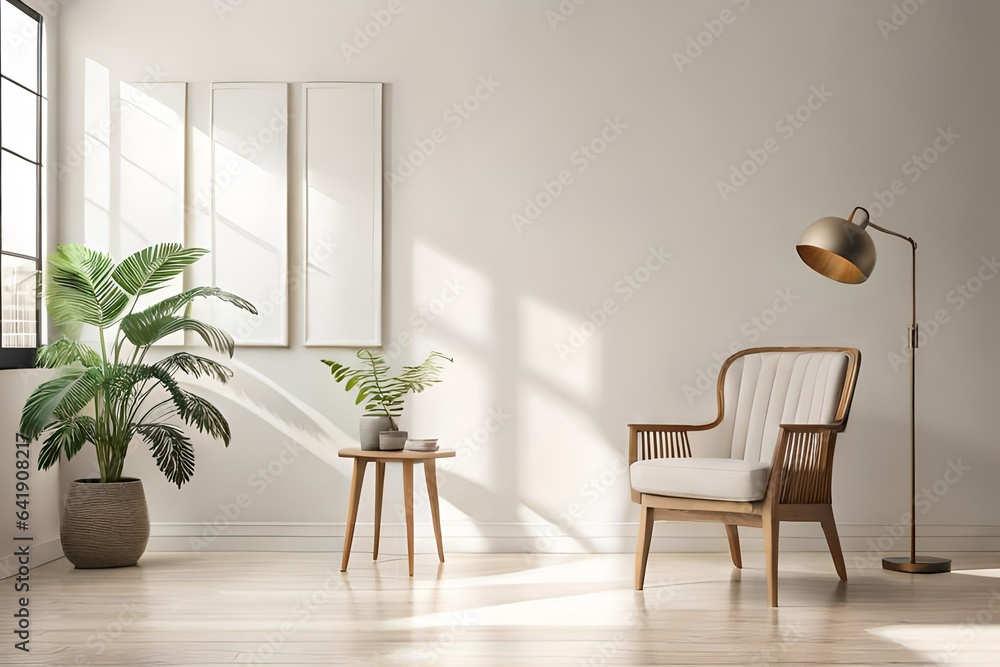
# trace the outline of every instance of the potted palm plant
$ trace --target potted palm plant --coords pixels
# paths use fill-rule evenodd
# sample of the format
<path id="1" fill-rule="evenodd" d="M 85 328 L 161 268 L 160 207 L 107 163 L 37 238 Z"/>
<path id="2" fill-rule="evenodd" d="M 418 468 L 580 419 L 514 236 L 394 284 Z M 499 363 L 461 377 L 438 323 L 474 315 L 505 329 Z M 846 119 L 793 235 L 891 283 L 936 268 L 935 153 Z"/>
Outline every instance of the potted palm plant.
<path id="1" fill-rule="evenodd" d="M 396 419 L 402 415 L 404 397 L 409 393 L 418 393 L 430 386 L 439 382 L 443 367 L 437 361 L 444 360 L 450 362 L 454 360 L 441 353 L 432 351 L 422 363 L 416 366 L 404 366 L 399 375 L 389 376 L 390 368 L 382 354 L 368 349 L 360 349 L 356 356 L 363 362 L 354 368 L 333 360 L 322 360 L 330 369 L 335 381 L 339 383 L 346 380 L 345 391 L 357 390 L 356 405 L 364 403 L 365 412 L 360 424 L 360 441 L 362 450 L 379 450 L 379 432 L 399 431 Z M 395 440 L 405 441 L 405 432 L 399 432 Z"/>
<path id="2" fill-rule="evenodd" d="M 88 443 L 94 446 L 101 478 L 76 480 L 71 486 L 61 521 L 60 537 L 66 558 L 79 568 L 133 566 L 144 551 L 149 538 L 149 516 L 141 481 L 123 476 L 123 464 L 132 442 L 139 439 L 148 445 L 161 472 L 180 488 L 194 473 L 194 450 L 182 424 L 229 444 L 230 430 L 227 420 L 209 401 L 180 387 L 176 377 L 179 373 L 226 382 L 233 374 L 227 367 L 211 359 L 180 350 L 152 363 L 146 358 L 151 346 L 173 332 L 193 331 L 213 350 L 232 357 L 235 342 L 226 331 L 189 317 L 191 303 L 198 298 L 215 298 L 256 314 L 254 306 L 242 298 L 214 287 L 195 287 L 137 310 L 138 299 L 162 288 L 208 252 L 197 248 L 185 249 L 179 244 L 158 244 L 135 253 L 116 265 L 109 256 L 80 245 L 62 245 L 48 258 L 46 278 L 46 307 L 52 321 L 78 334 L 84 324 L 96 327 L 100 350 L 67 336 L 38 349 L 36 366 L 60 369 L 59 376 L 38 386 L 22 408 L 20 433 L 32 440 L 44 437 L 38 464 L 43 471 L 54 465 L 63 454 L 70 459 Z"/>

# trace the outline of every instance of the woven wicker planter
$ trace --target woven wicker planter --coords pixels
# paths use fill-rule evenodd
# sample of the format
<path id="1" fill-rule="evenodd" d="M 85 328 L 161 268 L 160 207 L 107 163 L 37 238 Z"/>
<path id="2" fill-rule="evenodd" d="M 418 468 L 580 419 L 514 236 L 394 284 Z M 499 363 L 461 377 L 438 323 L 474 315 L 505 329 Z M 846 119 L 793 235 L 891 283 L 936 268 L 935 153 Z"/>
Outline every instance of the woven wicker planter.
<path id="1" fill-rule="evenodd" d="M 148 542 L 150 531 L 149 516 L 141 480 L 126 478 L 119 482 L 105 483 L 93 479 L 77 480 L 71 484 L 61 521 L 60 532 L 63 551 L 67 559 L 78 568 L 109 568 L 135 565 L 144 552 Z"/>

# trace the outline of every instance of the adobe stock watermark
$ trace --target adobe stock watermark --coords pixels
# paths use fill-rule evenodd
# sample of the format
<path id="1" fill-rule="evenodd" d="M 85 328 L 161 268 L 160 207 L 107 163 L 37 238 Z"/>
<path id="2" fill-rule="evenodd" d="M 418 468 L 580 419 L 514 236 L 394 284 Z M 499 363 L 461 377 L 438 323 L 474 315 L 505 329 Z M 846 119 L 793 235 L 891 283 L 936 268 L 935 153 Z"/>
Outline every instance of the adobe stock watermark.
<path id="1" fill-rule="evenodd" d="M 287 284 L 284 289 L 278 288 L 274 289 L 263 302 L 255 304 L 258 312 L 256 314 L 241 310 L 238 315 L 239 321 L 234 330 L 235 335 L 244 340 L 250 339 L 255 332 L 287 302 L 290 295 L 296 293 L 305 286 L 309 267 L 318 263 L 323 263 L 332 258 L 337 246 L 329 237 L 323 237 L 310 242 L 306 266 L 300 266 L 290 267 L 287 273 Z"/>
<path id="2" fill-rule="evenodd" d="M 901 168 L 902 174 L 909 177 L 909 183 L 916 183 L 962 136 L 953 130 L 950 124 L 947 128 L 937 127 L 935 137 L 928 146 L 918 153 L 914 154 L 902 163 Z M 872 220 L 878 219 L 903 196 L 907 193 L 907 184 L 901 179 L 894 179 L 886 190 L 877 190 L 872 194 L 877 200 L 868 204 L 867 209 Z"/>
<path id="3" fill-rule="evenodd" d="M 280 136 L 286 131 L 289 125 L 289 114 L 287 108 L 276 107 L 272 109 L 268 119 L 254 132 L 245 136 L 235 151 L 244 159 L 232 157 L 222 166 L 216 165 L 212 177 L 212 181 L 195 190 L 194 204 L 186 207 L 185 216 L 201 210 L 210 209 L 213 196 L 227 188 L 232 182 L 233 178 L 241 173 L 246 163 L 251 162 Z"/>
<path id="4" fill-rule="evenodd" d="M 446 628 L 438 632 L 432 641 L 422 643 L 418 651 L 416 665 L 428 665 L 433 664 L 453 647 L 460 637 L 468 631 L 474 624 L 472 616 L 468 610 L 451 613 L 451 620 Z"/>
<path id="5" fill-rule="evenodd" d="M 919 10 L 922 6 L 926 4 L 927 0 L 904 0 L 900 4 L 893 3 L 888 19 L 881 18 L 876 21 L 876 26 L 879 30 L 882 36 L 883 40 L 887 42 L 892 34 L 900 30 Z"/>
<path id="6" fill-rule="evenodd" d="M 220 22 L 225 21 L 227 15 L 234 12 L 243 5 L 244 0 L 212 0 L 212 7 L 217 17 Z"/>
<path id="7" fill-rule="evenodd" d="M 599 473 L 593 474 L 580 486 L 576 496 L 556 518 L 556 524 L 548 523 L 540 534 L 533 539 L 530 546 L 521 547 L 522 555 L 528 560 L 541 553 L 551 552 L 554 540 L 566 535 L 584 514 L 585 510 L 593 505 L 618 483 L 621 478 L 628 475 L 629 470 L 627 462 L 624 457 L 617 455 Z"/>
<path id="8" fill-rule="evenodd" d="M 698 369 L 694 383 L 683 384 L 682 391 L 689 404 L 693 404 L 695 398 L 702 396 L 706 391 L 714 390 L 722 365 L 728 357 L 756 341 L 776 323 L 781 315 L 785 314 L 800 297 L 789 288 L 775 290 L 776 296 L 771 305 L 742 324 L 740 328 L 741 338 L 734 339 L 724 351 L 712 353 L 713 362 L 703 369 Z"/>
<path id="9" fill-rule="evenodd" d="M 753 666 L 760 665 L 773 665 L 778 663 L 782 656 L 792 645 L 803 642 L 806 638 L 800 621 L 796 620 L 791 622 L 781 624 L 778 628 L 778 633 L 780 640 L 776 643 L 769 641 L 769 646 L 758 653 L 749 664 Z"/>
<path id="10" fill-rule="evenodd" d="M 597 308 L 586 310 L 584 320 L 578 325 L 571 328 L 566 342 L 560 341 L 555 344 L 555 350 L 563 364 L 571 356 L 581 349 L 598 330 L 604 327 L 612 316 L 619 312 L 621 305 L 629 301 L 651 280 L 652 276 L 661 270 L 673 255 L 660 247 L 649 246 L 647 255 L 641 263 L 631 271 L 624 274 L 613 286 L 613 291 L 616 296 L 605 298 Z"/>
<path id="11" fill-rule="evenodd" d="M 932 318 L 918 322 L 918 348 L 924 346 L 940 332 L 942 328 L 951 322 L 953 314 L 962 311 L 1000 271 L 1000 264 L 995 253 L 989 258 L 983 256 L 977 270 L 966 280 L 947 293 L 945 301 L 952 306 L 951 312 L 945 308 L 937 308 Z M 913 355 L 908 343 L 908 335 L 903 335 L 899 352 L 891 351 L 887 352 L 887 359 L 894 372 L 898 373 L 900 369 L 905 367 Z"/>
<path id="12" fill-rule="evenodd" d="M 769 137 L 762 142 L 762 146 L 746 149 L 747 159 L 730 165 L 730 174 L 727 180 L 717 180 L 716 186 L 723 203 L 727 202 L 731 196 L 737 193 L 781 148 L 781 141 L 789 141 L 827 102 L 835 94 L 826 88 L 826 84 L 810 85 L 809 94 L 804 102 L 793 110 L 778 118 L 773 127 L 780 138 Z"/>
<path id="13" fill-rule="evenodd" d="M 387 361 L 391 361 L 399 356 L 414 343 L 414 337 L 426 330 L 446 312 L 452 304 L 456 303 L 469 289 L 468 284 L 463 284 L 459 278 L 453 278 L 445 281 L 438 295 L 425 304 L 416 308 L 407 320 L 409 328 L 399 332 L 393 337 L 391 341 L 383 346 L 383 353 Z"/>
<path id="14" fill-rule="evenodd" d="M 50 20 L 54 19 L 61 9 L 72 2 L 74 0 L 34 0 L 29 3 L 31 7 L 40 13 L 45 19 Z M 15 36 L 13 32 L 11 35 L 11 44 L 17 48 L 20 46 L 14 42 Z M 23 33 L 19 37 L 27 37 Z"/>
<path id="15" fill-rule="evenodd" d="M 732 25 L 740 15 L 729 8 L 725 8 L 719 14 L 717 18 L 702 20 L 704 29 L 687 38 L 685 47 L 683 51 L 674 51 L 672 55 L 673 61 L 679 73 L 683 74 L 685 68 L 691 65 L 707 51 L 725 31 L 727 26 Z M 740 12 L 744 12 L 751 4 L 751 0 L 731 0 Z"/>
<path id="16" fill-rule="evenodd" d="M 7 40 L 12 52 L 18 52 L 25 48 L 36 49 L 39 39 L 38 24 L 33 21 L 21 21 L 19 30 L 7 30 Z M 36 0 L 29 3 L 31 8 L 39 12 L 45 20 L 53 20 L 60 10 L 72 0 Z"/>
<path id="17" fill-rule="evenodd" d="M 570 17 L 574 15 L 579 7 L 585 4 L 588 0 L 559 0 L 558 4 L 555 9 L 546 9 L 544 15 L 552 31 L 556 31 L 561 24 L 567 21 Z"/>
<path id="18" fill-rule="evenodd" d="M 169 76 L 169 72 L 161 69 L 160 65 L 145 67 L 145 74 L 138 84 L 130 87 L 129 97 L 118 96 L 111 102 L 109 115 L 101 120 L 96 129 L 102 136 L 110 136 L 112 129 L 118 126 L 123 118 L 127 117 L 131 109 Z M 72 146 L 67 147 L 62 161 L 55 163 L 57 181 L 62 182 L 66 176 L 84 164 L 84 159 L 102 142 L 89 131 L 85 131 L 84 138 Z"/>
<path id="19" fill-rule="evenodd" d="M 905 511 L 895 523 L 883 525 L 883 533 L 876 539 L 868 539 L 868 549 L 864 555 L 853 555 L 853 565 L 860 570 L 881 566 L 881 561 L 885 554 L 894 549 L 897 541 L 907 533 L 913 516 L 910 511 Z M 963 464 L 960 458 L 947 461 L 947 465 L 940 477 L 931 484 L 918 490 L 914 496 L 917 515 L 925 515 L 949 493 L 950 489 L 961 481 L 972 468 Z"/>
<path id="20" fill-rule="evenodd" d="M 218 504 L 219 512 L 209 521 L 204 521 L 201 536 L 189 536 L 189 545 L 192 551 L 199 551 L 208 547 L 228 530 L 231 525 L 236 522 L 245 510 L 252 506 L 256 498 L 260 496 L 292 465 L 298 460 L 304 450 L 302 446 L 291 441 L 285 441 L 279 454 L 250 474 L 245 481 L 249 491 L 241 491 L 231 501 Z"/>
<path id="21" fill-rule="evenodd" d="M 394 168 L 385 175 L 392 191 L 412 176 L 449 138 L 449 132 L 455 132 L 463 126 L 481 106 L 483 102 L 488 101 L 503 84 L 490 74 L 478 77 L 478 82 L 473 91 L 455 102 L 443 112 L 442 119 L 448 128 L 436 127 L 425 137 L 414 140 L 415 148 L 403 155 L 396 158 Z"/>
<path id="22" fill-rule="evenodd" d="M 677 590 L 672 581 L 651 583 L 646 589 L 635 594 L 642 599 L 642 609 L 632 608 L 625 617 L 625 628 L 616 632 L 606 639 L 596 643 L 590 654 L 579 661 L 580 667 L 598 667 L 611 664 L 612 660 L 620 656 L 627 648 L 635 632 L 647 626 L 649 619 L 657 615 L 669 605 L 677 595 Z M 613 664 L 623 664 L 617 661 Z"/>
<path id="23" fill-rule="evenodd" d="M 371 19 L 360 25 L 355 26 L 351 41 L 341 41 L 339 45 L 340 50 L 347 63 L 351 63 L 354 58 L 358 56 L 373 43 L 404 9 L 403 3 L 399 0 L 389 0 L 383 8 L 370 10 Z"/>
<path id="24" fill-rule="evenodd" d="M 584 172 L 607 151 L 608 147 L 617 141 L 629 125 L 620 120 L 620 115 L 613 118 L 606 117 L 602 129 L 590 140 L 581 144 L 569 156 L 570 168 L 564 168 L 557 172 L 551 181 L 543 179 L 540 184 L 541 188 L 532 196 L 525 197 L 525 205 L 521 211 L 512 213 L 510 218 L 515 230 L 520 234 L 528 227 L 538 220 L 542 213 L 564 194 L 567 188 L 575 182 L 575 176 Z"/>
<path id="25" fill-rule="evenodd" d="M 121 637 L 123 633 L 141 617 L 146 615 L 145 610 L 140 609 L 134 602 L 120 604 L 121 608 L 116 618 L 106 624 L 104 628 L 89 635 L 85 642 L 89 654 L 76 657 L 73 664 L 79 667 L 93 665 L 108 649 L 113 644 Z M 95 664 L 103 664 L 99 662 Z"/>
<path id="26" fill-rule="evenodd" d="M 933 653 L 928 657 L 936 664 L 950 664 L 957 655 L 966 647 L 974 642 L 983 629 L 994 624 L 996 619 L 1000 618 L 1000 588 L 993 588 L 990 592 L 990 597 L 986 604 L 974 614 L 967 617 L 958 630 L 960 642 L 950 642 L 944 646 L 944 650 Z"/>
<path id="27" fill-rule="evenodd" d="M 437 485 L 439 492 L 447 485 L 456 468 L 460 467 L 464 462 L 470 460 L 499 433 L 511 419 L 511 414 L 502 407 L 497 407 L 489 410 L 481 425 L 452 444 L 452 448 L 456 451 L 456 456 L 441 460 L 436 468 L 437 474 Z M 420 509 L 429 502 L 428 493 L 425 486 L 414 490 L 414 510 Z M 399 504 L 395 508 L 396 513 L 400 520 L 405 520 L 405 507 Z"/>
<path id="28" fill-rule="evenodd" d="M 289 611 L 291 620 L 282 621 L 277 630 L 264 633 L 260 642 L 244 658 L 243 665 L 259 665 L 267 663 L 276 655 L 277 651 L 294 637 L 301 625 L 307 622 L 316 612 L 329 603 L 335 594 L 346 589 L 343 575 L 335 570 L 328 570 L 324 581 L 310 592 L 302 596 Z"/>

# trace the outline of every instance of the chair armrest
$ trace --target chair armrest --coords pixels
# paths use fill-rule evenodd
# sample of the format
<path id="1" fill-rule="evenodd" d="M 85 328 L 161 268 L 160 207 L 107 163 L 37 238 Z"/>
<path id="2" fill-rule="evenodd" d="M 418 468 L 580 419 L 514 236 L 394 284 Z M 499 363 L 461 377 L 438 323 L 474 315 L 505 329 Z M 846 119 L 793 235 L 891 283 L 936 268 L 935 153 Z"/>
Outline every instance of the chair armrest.
<path id="1" fill-rule="evenodd" d="M 832 502 L 832 475 L 833 455 L 837 434 L 845 429 L 845 421 L 821 424 L 781 424 L 779 428 L 778 441 L 773 455 L 771 473 L 769 478 L 767 496 L 776 502 L 784 504 L 828 504 Z"/>
<path id="2" fill-rule="evenodd" d="M 629 465 L 638 461 L 641 448 L 642 459 L 661 458 L 691 457 L 690 445 L 687 434 L 692 431 L 702 431 L 712 428 L 716 424 L 689 425 L 677 424 L 629 424 Z"/>
<path id="3" fill-rule="evenodd" d="M 628 424 L 630 432 L 634 430 L 638 432 L 659 432 L 663 433 L 682 432 L 706 430 L 715 426 L 717 424 L 688 425 L 668 424 Z"/>
<path id="4" fill-rule="evenodd" d="M 779 427 L 783 431 L 791 433 L 812 433 L 835 432 L 840 432 L 844 430 L 846 424 L 844 420 L 821 424 L 780 424 Z"/>

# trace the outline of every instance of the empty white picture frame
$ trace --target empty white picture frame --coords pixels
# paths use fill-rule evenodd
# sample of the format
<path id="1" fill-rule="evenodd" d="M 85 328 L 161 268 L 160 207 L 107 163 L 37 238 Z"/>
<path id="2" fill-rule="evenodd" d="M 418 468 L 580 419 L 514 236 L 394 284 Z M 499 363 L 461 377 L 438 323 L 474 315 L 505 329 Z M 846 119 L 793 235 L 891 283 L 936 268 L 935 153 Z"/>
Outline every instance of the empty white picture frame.
<path id="1" fill-rule="evenodd" d="M 120 135 L 120 185 L 118 189 L 120 218 L 115 256 L 120 260 L 148 246 L 160 243 L 185 243 L 185 164 L 186 84 L 181 82 L 160 82 L 155 85 L 121 82 L 119 91 Z M 183 290 L 182 276 L 177 276 L 165 287 L 155 293 L 140 297 L 137 310 Z M 178 332 L 158 341 L 159 345 L 180 345 L 184 343 L 184 332 Z"/>
<path id="2" fill-rule="evenodd" d="M 259 314 L 253 315 L 224 304 L 213 312 L 213 322 L 232 334 L 238 345 L 288 346 L 288 275 L 288 83 L 214 83 L 212 90 L 212 260 L 214 285 L 248 299 L 257 307 Z"/>
<path id="3" fill-rule="evenodd" d="M 305 290 L 305 346 L 376 346 L 381 344 L 382 198 L 382 83 L 303 83 L 304 142 Z"/>

